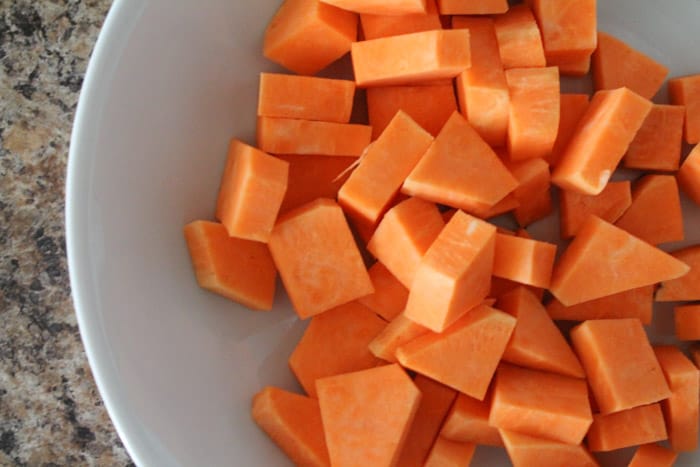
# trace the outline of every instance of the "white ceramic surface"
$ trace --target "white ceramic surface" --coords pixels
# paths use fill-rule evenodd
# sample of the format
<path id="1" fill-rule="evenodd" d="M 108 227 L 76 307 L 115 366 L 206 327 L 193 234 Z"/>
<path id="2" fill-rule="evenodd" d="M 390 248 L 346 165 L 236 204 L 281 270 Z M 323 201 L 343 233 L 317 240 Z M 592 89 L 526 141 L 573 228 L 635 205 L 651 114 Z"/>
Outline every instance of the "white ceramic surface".
<path id="1" fill-rule="evenodd" d="M 141 466 L 261 466 L 288 465 L 286 460 L 249 419 L 251 396 L 266 384 L 296 387 L 285 360 L 303 330 L 280 291 L 275 312 L 256 314 L 196 287 L 180 228 L 191 220 L 211 217 L 229 137 L 237 136 L 252 142 L 254 134 L 257 78 L 259 71 L 278 69 L 261 57 L 261 34 L 280 0 L 116 0 L 97 44 L 79 104 L 70 153 L 67 194 L 67 238 L 72 289 L 82 337 L 99 389 L 116 427 L 135 462 Z M 700 71 L 698 44 L 699 0 L 599 0 L 600 26 L 666 63 L 676 75 Z M 507 465 L 507 460 L 499 451 L 480 448 L 473 465 Z M 656 338 L 666 340 L 672 333 L 668 320 L 660 320 L 652 327 Z M 700 210 L 694 208 L 688 238 L 700 241 Z M 685 455 L 678 465 L 700 465 L 700 455 Z M 553 232 L 554 222 L 533 226 L 535 233 Z M 572 89 L 585 85 L 568 83 Z"/>

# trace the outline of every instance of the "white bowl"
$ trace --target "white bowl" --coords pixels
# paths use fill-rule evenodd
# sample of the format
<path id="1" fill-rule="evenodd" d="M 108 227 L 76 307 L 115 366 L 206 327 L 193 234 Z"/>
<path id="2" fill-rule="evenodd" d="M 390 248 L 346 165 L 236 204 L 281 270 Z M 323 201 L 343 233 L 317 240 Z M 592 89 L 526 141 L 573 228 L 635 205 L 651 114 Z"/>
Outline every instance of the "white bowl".
<path id="1" fill-rule="evenodd" d="M 251 421 L 249 411 L 251 396 L 266 384 L 297 388 L 285 360 L 304 329 L 280 291 L 273 313 L 254 313 L 197 287 L 181 230 L 189 220 L 211 218 L 228 141 L 234 135 L 253 143 L 259 71 L 279 69 L 260 56 L 263 30 L 281 0 L 208 0 L 204 2 L 161 0 L 116 0 L 97 43 L 80 99 L 70 152 L 67 192 L 67 240 L 74 301 L 83 340 L 97 384 L 115 426 L 134 461 L 141 466 L 288 465 L 284 457 Z M 600 26 L 664 62 L 677 75 L 700 72 L 700 53 L 697 48 L 697 25 L 700 18 L 700 2 L 693 0 L 600 0 Z M 508 465 L 506 457 L 497 450 L 479 449 L 473 465 Z M 679 465 L 700 465 L 700 455 L 685 455 Z M 536 226 L 536 230 L 551 230 L 552 224 Z"/>

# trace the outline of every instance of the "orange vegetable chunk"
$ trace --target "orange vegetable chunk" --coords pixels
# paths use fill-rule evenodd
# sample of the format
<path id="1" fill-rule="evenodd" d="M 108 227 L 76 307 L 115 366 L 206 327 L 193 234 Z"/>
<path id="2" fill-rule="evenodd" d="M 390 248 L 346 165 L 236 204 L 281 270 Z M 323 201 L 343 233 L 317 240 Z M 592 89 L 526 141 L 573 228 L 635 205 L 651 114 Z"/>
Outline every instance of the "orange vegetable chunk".
<path id="1" fill-rule="evenodd" d="M 700 145 L 696 145 L 692 150 L 682 164 L 677 174 L 678 183 L 687 196 L 697 204 L 700 205 Z"/>
<path id="2" fill-rule="evenodd" d="M 432 136 L 422 128 L 406 113 L 399 111 L 376 141 L 368 147 L 358 166 L 338 192 L 338 201 L 348 215 L 370 225 L 375 225 L 388 208 L 390 203 L 398 193 L 405 179 L 417 164 L 432 142 Z"/>
<path id="3" fill-rule="evenodd" d="M 394 15 L 417 14 L 426 12 L 426 0 L 322 0 L 323 2 L 343 9 L 360 13 Z"/>
<path id="4" fill-rule="evenodd" d="M 421 392 L 401 368 L 394 364 L 361 371 L 321 379 L 316 382 L 323 425 L 332 466 L 353 466 L 364 464 L 378 467 L 395 465 L 403 447 L 421 400 Z"/>
<path id="5" fill-rule="evenodd" d="M 317 0 L 285 0 L 268 25 L 264 35 L 263 56 L 299 74 L 306 75 L 313 75 L 350 51 L 351 45 L 357 38 L 357 15 L 321 2 Z"/>
<path id="6" fill-rule="evenodd" d="M 682 147 L 682 137 L 685 114 L 684 106 L 662 105 L 654 105 L 651 111 L 629 147 L 624 159 L 624 167 L 645 170 L 675 171 L 679 169 Z"/>
<path id="7" fill-rule="evenodd" d="M 599 195 L 588 195 L 566 190 L 560 191 L 560 229 L 561 237 L 565 239 L 575 236 L 583 223 L 590 215 L 594 215 L 605 221 L 612 223 L 616 222 L 629 207 L 632 203 L 631 185 L 629 181 L 609 182 Z"/>
<path id="8" fill-rule="evenodd" d="M 668 86 L 670 99 L 672 104 L 685 106 L 684 138 L 686 143 L 693 144 L 700 143 L 700 74 L 675 78 L 668 81 Z"/>
<path id="9" fill-rule="evenodd" d="M 665 66 L 613 36 L 601 31 L 598 35 L 598 41 L 597 48 L 592 57 L 593 81 L 596 90 L 613 89 L 624 87 L 650 100 L 660 89 L 669 71 Z"/>
<path id="10" fill-rule="evenodd" d="M 436 332 L 441 332 L 460 318 L 463 314 L 483 301 L 486 297 L 490 288 L 490 278 L 493 270 L 496 233 L 496 228 L 492 225 L 458 210 L 450 220 L 426 252 L 417 269 L 409 293 L 405 311 L 406 317 Z"/>
<path id="11" fill-rule="evenodd" d="M 652 103 L 625 87 L 610 91 L 600 91 L 595 94 L 586 112 L 580 122 L 576 133 L 570 142 L 552 176 L 552 182 L 563 189 L 591 195 L 596 195 L 603 191 L 614 171 L 652 108 Z"/>
<path id="12" fill-rule="evenodd" d="M 358 301 L 376 313 L 384 319 L 388 321 L 392 320 L 404 310 L 408 295 L 408 289 L 382 264 L 377 261 L 373 266 L 369 268 L 368 273 L 372 282 L 375 292 L 359 299 Z"/>
<path id="13" fill-rule="evenodd" d="M 421 400 L 398 461 L 397 465 L 403 467 L 423 467 L 432 447 L 438 436 L 444 419 L 457 395 L 455 390 L 421 375 L 417 375 L 413 382 L 422 394 Z"/>
<path id="14" fill-rule="evenodd" d="M 690 268 L 688 273 L 678 278 L 662 282 L 660 287 L 656 293 L 656 301 L 666 302 L 673 301 L 687 301 L 700 300 L 700 245 L 694 245 L 670 253 L 673 257 L 687 265 Z"/>
<path id="15" fill-rule="evenodd" d="M 689 268 L 685 263 L 633 236 L 625 231 L 591 215 L 580 228 L 575 238 L 556 263 L 549 290 L 563 304 L 569 306 L 629 290 L 680 277 L 686 274 Z"/>
<path id="16" fill-rule="evenodd" d="M 407 288 L 411 287 L 420 262 L 423 256 L 445 225 L 437 207 L 433 204 L 418 198 L 410 198 L 396 205 L 386 213 L 367 245 L 367 249 Z"/>
<path id="17" fill-rule="evenodd" d="M 396 351 L 402 345 L 430 331 L 424 327 L 407 318 L 402 312 L 392 320 L 375 338 L 369 345 L 369 350 L 377 357 L 389 362 L 393 363 L 397 362 Z"/>
<path id="18" fill-rule="evenodd" d="M 512 7 L 504 14 L 495 17 L 494 21 L 502 62 L 505 69 L 516 68 L 545 67 L 546 61 L 540 31 L 531 9 L 526 5 L 517 5 Z"/>
<path id="19" fill-rule="evenodd" d="M 294 464 L 312 467 L 326 467 L 330 465 L 318 401 L 314 399 L 273 387 L 268 386 L 254 396 L 252 404 L 252 416 L 255 421 L 285 453 Z"/>
<path id="20" fill-rule="evenodd" d="M 349 122 L 351 116 L 355 91 L 355 85 L 354 81 L 272 73 L 261 73 L 259 90 L 257 115 L 261 116 L 345 123 Z"/>
<path id="21" fill-rule="evenodd" d="M 515 325 L 515 319 L 511 316 L 485 305 L 481 305 L 467 312 L 463 317 L 441 334 L 427 333 L 397 348 L 396 355 L 401 365 L 438 381 L 476 399 L 483 400 Z"/>
<path id="22" fill-rule="evenodd" d="M 551 152 L 545 158 L 551 167 L 556 167 L 576 131 L 578 125 L 589 105 L 589 96 L 585 94 L 574 94 L 560 93 L 560 115 L 557 136 Z M 559 72 L 563 74 L 563 69 Z"/>
<path id="23" fill-rule="evenodd" d="M 365 40 L 370 40 L 380 38 L 425 31 L 442 29 L 439 13 L 436 4 L 436 0 L 427 0 L 425 13 L 404 14 L 400 15 L 366 14 L 360 14 L 360 20 Z"/>
<path id="24" fill-rule="evenodd" d="M 563 75 L 571 64 L 589 60 L 597 45 L 597 9 L 596 0 L 534 0 L 533 5 L 533 10 L 541 31 L 545 57 L 549 66 L 564 66 Z"/>
<path id="25" fill-rule="evenodd" d="M 592 422 L 591 410 L 588 400 L 588 390 L 585 380 L 503 364 L 497 370 L 489 423 L 501 430 L 509 430 L 532 436 L 570 444 L 580 444 Z"/>
<path id="26" fill-rule="evenodd" d="M 201 287 L 235 301 L 255 310 L 272 310 L 277 272 L 266 244 L 230 237 L 222 224 L 205 221 L 194 221 L 183 228 L 198 283 Z"/>
<path id="27" fill-rule="evenodd" d="M 496 242 L 493 269 L 493 275 L 527 285 L 531 285 L 540 288 L 545 288 L 549 286 L 557 248 L 555 244 L 503 234 L 496 234 Z"/>
<path id="28" fill-rule="evenodd" d="M 316 397 L 315 381 L 320 378 L 371 368 L 379 363 L 376 358 L 368 349 L 369 343 L 385 328 L 386 323 L 372 311 L 355 301 L 330 310 L 312 318 L 311 322 L 289 358 L 289 366 L 299 382 L 309 396 Z"/>
<path id="29" fill-rule="evenodd" d="M 273 154 L 292 154 L 338 156 L 360 156 L 369 144 L 371 137 L 371 127 L 365 125 L 280 118 L 264 117 L 259 117 L 257 129 L 257 143 L 261 150 Z"/>
<path id="30" fill-rule="evenodd" d="M 656 403 L 649 405 L 644 405 L 608 415 L 595 414 L 593 423 L 590 428 L 587 438 L 589 449 L 594 452 L 604 452 L 660 441 L 667 439 L 667 433 L 660 404 Z"/>
<path id="31" fill-rule="evenodd" d="M 426 153 L 404 183 L 402 192 L 411 196 L 416 196 L 470 212 L 481 209 L 488 209 L 504 198 L 517 187 L 517 182 L 486 142 L 478 134 L 461 114 L 454 112 Z"/>
<path id="32" fill-rule="evenodd" d="M 600 465 L 582 444 L 568 444 L 531 436 L 508 430 L 500 430 L 506 449 L 514 467 L 530 467 L 534 466 L 541 467 L 596 467 Z"/>
<path id="33" fill-rule="evenodd" d="M 462 467 L 471 465 L 472 458 L 476 449 L 476 445 L 472 443 L 460 443 L 441 437 L 437 438 L 423 467 Z"/>
<path id="34" fill-rule="evenodd" d="M 491 282 L 491 288 L 488 296 L 494 299 L 498 299 L 503 295 L 523 285 L 516 282 L 500 278 L 493 276 Z M 544 289 L 530 286 L 524 286 L 529 290 L 540 300 L 542 300 L 544 293 Z"/>
<path id="35" fill-rule="evenodd" d="M 582 77 L 588 75 L 591 65 L 591 56 L 586 57 L 582 57 L 573 60 L 569 62 L 561 62 L 558 66 L 561 75 L 566 76 L 573 76 Z"/>
<path id="36" fill-rule="evenodd" d="M 672 393 L 671 397 L 661 402 L 661 407 L 665 418 L 669 441 L 673 450 L 690 452 L 696 450 L 698 446 L 699 422 L 699 414 L 700 374 L 697 368 L 681 351 L 677 346 L 657 346 L 654 350 Z"/>
<path id="37" fill-rule="evenodd" d="M 366 295 L 373 293 L 373 286 L 341 209 L 334 201 L 323 198 L 289 212 L 280 218 L 269 241 L 269 248 L 291 301 L 299 317 L 303 319 L 313 316 Z"/>
<path id="38" fill-rule="evenodd" d="M 452 78 L 471 66 L 469 39 L 469 32 L 464 30 L 433 30 L 376 39 L 353 43 L 351 52 L 356 83 L 361 87 L 409 84 Z"/>
<path id="39" fill-rule="evenodd" d="M 514 210 L 520 207 L 520 202 L 515 197 L 514 193 L 512 192 L 507 195 L 503 199 L 487 209 L 477 208 L 472 210 L 474 215 L 482 219 L 489 219 L 506 213 Z"/>
<path id="40" fill-rule="evenodd" d="M 286 161 L 289 165 L 288 184 L 284 199 L 280 208 L 280 214 L 284 213 L 320 198 L 328 198 L 335 199 L 338 191 L 347 178 L 343 173 L 356 161 L 357 157 L 322 156 L 308 155 L 277 155 L 279 159 Z"/>
<path id="41" fill-rule="evenodd" d="M 508 0 L 480 0 L 476 1 L 472 0 L 437 0 L 441 15 L 484 15 L 505 13 L 508 9 Z"/>
<path id="42" fill-rule="evenodd" d="M 523 287 L 519 287 L 505 294 L 498 299 L 497 305 L 501 310 L 514 316 L 517 320 L 515 329 L 503 356 L 504 361 L 528 368 L 555 373 L 576 378 L 584 378 L 585 374 L 576 356 L 566 340 L 552 320 L 538 298 L 531 292 Z"/>
<path id="43" fill-rule="evenodd" d="M 633 235 L 654 245 L 671 242 L 680 241 L 684 239 L 683 219 L 677 182 L 675 177 L 671 175 L 647 175 L 635 183 L 632 192 L 632 203 L 616 223 L 617 226 L 627 231 Z"/>
<path id="44" fill-rule="evenodd" d="M 495 447 L 504 446 L 498 429 L 490 425 L 488 421 L 491 404 L 490 400 L 481 401 L 464 394 L 459 394 L 446 419 L 441 432 L 441 437 L 462 443 L 474 443 L 480 445 L 497 446 Z"/>
<path id="45" fill-rule="evenodd" d="M 456 29 L 466 29 L 470 30 L 471 54 L 471 67 L 463 72 L 457 77 L 456 84 L 460 110 L 472 126 L 489 145 L 498 147 L 505 146 L 507 133 L 510 108 L 510 98 L 508 86 L 502 64 L 493 19 L 486 17 L 476 17 L 454 16 L 452 20 L 452 27 Z"/>
<path id="46" fill-rule="evenodd" d="M 581 303 L 568 307 L 555 299 L 548 303 L 546 308 L 549 315 L 555 320 L 582 321 L 604 319 L 637 318 L 645 325 L 649 325 L 652 321 L 654 284 L 633 289 Z"/>
<path id="47" fill-rule="evenodd" d="M 627 467 L 673 467 L 674 464 L 678 456 L 678 453 L 658 445 L 659 444 L 646 444 L 639 447 Z"/>
<path id="48" fill-rule="evenodd" d="M 514 209 L 514 215 L 519 225 L 524 227 L 549 215 L 553 210 L 551 195 L 550 173 L 548 164 L 542 159 L 536 158 L 507 164 L 512 174 L 518 181 L 518 187 L 513 191 L 513 195 L 520 205 Z"/>
<path id="49" fill-rule="evenodd" d="M 687 341 L 700 340 L 700 305 L 686 305 L 684 306 L 678 306 L 674 308 L 675 333 L 677 338 L 682 341 Z"/>
<path id="50" fill-rule="evenodd" d="M 555 66 L 545 68 L 520 68 L 508 69 L 505 73 L 510 95 L 510 109 L 508 129 L 508 147 L 510 160 L 515 161 L 533 158 L 543 158 L 551 152 L 558 134 L 560 106 L 560 95 L 559 72 Z"/>
<path id="51" fill-rule="evenodd" d="M 269 238 L 275 223 L 287 189 L 289 167 L 288 163 L 256 149 L 238 140 L 232 140 L 218 196 L 216 216 L 226 228 L 229 236 L 266 243 Z"/>
<path id="52" fill-rule="evenodd" d="M 399 110 L 404 111 L 422 127 L 432 135 L 437 135 L 453 112 L 457 110 L 457 105 L 452 84 L 446 84 L 407 86 L 372 87 L 367 89 L 367 101 L 369 121 L 373 129 L 373 140 L 381 134 Z M 431 105 L 426 105 L 427 101 Z"/>
<path id="53" fill-rule="evenodd" d="M 636 319 L 588 320 L 572 330 L 570 334 L 573 346 L 583 366 L 596 401 L 602 414 L 609 414 L 656 402 L 668 398 L 671 394 L 658 361 L 650 344 L 641 322 Z"/>

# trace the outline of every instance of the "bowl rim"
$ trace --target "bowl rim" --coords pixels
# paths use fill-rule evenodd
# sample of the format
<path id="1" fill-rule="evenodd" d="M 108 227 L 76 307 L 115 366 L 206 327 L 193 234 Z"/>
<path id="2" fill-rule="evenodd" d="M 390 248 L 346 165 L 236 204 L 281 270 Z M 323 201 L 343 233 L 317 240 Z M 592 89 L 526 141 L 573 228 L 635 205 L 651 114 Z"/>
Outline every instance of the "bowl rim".
<path id="1" fill-rule="evenodd" d="M 91 182 L 91 172 L 92 160 L 97 152 L 91 147 L 91 131 L 99 125 L 99 116 L 104 110 L 103 104 L 109 92 L 110 75 L 115 71 L 118 54 L 123 48 L 124 31 L 128 31 L 141 15 L 146 5 L 142 2 L 130 0 L 114 0 L 108 11 L 89 60 L 79 98 L 71 132 L 66 174 L 64 219 L 65 224 L 67 262 L 71 294 L 79 331 L 88 362 L 101 398 L 119 437 L 131 459 L 137 465 L 155 465 L 157 457 L 147 442 L 147 434 L 136 418 L 129 413 L 125 392 L 118 383 L 117 366 L 113 358 L 111 349 L 106 340 L 101 315 L 96 311 L 97 302 L 93 293 L 95 281 L 87 262 L 90 239 L 86 198 Z"/>

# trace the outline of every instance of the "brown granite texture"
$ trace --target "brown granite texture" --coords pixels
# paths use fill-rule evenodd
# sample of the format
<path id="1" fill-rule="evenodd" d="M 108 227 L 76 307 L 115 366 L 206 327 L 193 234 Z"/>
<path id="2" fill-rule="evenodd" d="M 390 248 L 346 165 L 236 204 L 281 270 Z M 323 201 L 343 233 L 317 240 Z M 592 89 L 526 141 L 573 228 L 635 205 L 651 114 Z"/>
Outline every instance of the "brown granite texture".
<path id="1" fill-rule="evenodd" d="M 64 183 L 71 125 L 88 58 L 110 4 L 111 0 L 0 0 L 0 465 L 38 466 L 71 465 L 133 465 L 117 437 L 94 384 L 79 335 L 71 300 L 65 256 L 64 215 Z"/>

